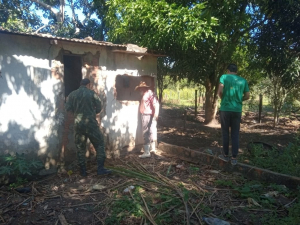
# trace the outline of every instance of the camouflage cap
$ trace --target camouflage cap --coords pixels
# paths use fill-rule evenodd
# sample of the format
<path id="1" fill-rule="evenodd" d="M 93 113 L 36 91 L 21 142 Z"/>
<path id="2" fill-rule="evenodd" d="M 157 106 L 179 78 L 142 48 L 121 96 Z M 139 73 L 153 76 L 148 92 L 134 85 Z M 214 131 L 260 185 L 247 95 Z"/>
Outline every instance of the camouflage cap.
<path id="1" fill-rule="evenodd" d="M 80 85 L 84 85 L 85 86 L 90 83 L 90 80 L 87 78 L 85 78 L 81 80 Z"/>

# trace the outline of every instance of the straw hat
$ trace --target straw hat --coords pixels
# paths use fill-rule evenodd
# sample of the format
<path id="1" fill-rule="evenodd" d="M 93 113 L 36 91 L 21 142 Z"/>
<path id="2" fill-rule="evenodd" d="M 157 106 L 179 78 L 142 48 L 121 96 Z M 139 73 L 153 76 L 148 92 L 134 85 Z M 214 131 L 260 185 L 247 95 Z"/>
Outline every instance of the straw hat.
<path id="1" fill-rule="evenodd" d="M 151 86 L 148 86 L 145 82 L 141 81 L 139 85 L 135 87 L 135 91 L 136 90 L 139 88 L 148 88 Z"/>

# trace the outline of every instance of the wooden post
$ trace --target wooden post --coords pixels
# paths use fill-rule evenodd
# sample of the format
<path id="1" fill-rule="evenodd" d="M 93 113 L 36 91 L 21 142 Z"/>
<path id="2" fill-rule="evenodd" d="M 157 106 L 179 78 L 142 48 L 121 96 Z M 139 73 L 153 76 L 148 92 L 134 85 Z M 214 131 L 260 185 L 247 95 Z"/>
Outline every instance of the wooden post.
<path id="1" fill-rule="evenodd" d="M 195 90 L 195 117 L 197 117 L 197 90 Z"/>
<path id="2" fill-rule="evenodd" d="M 261 119 L 262 107 L 263 96 L 261 93 L 259 96 L 259 109 L 258 122 L 261 123 Z"/>

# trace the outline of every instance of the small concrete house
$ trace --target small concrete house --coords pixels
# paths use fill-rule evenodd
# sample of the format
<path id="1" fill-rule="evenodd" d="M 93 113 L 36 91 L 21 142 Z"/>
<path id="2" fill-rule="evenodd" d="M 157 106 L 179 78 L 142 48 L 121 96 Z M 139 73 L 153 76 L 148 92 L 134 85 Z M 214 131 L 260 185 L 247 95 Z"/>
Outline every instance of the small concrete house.
<path id="1" fill-rule="evenodd" d="M 106 143 L 106 149 L 108 157 L 117 157 L 121 154 L 141 147 L 143 141 L 138 107 L 140 96 L 134 89 L 141 81 L 145 81 L 155 90 L 157 67 L 157 55 L 149 53 L 146 49 L 131 44 L 125 45 L 114 44 L 109 42 L 95 41 L 89 37 L 85 39 L 72 39 L 50 36 L 52 35 L 12 32 L 0 28 L 0 154 L 11 153 L 28 153 L 36 155 L 45 162 L 45 167 L 58 166 L 64 162 L 69 163 L 76 160 L 76 149 L 73 136 L 73 126 L 74 118 L 70 113 L 66 113 L 64 105 L 70 92 L 77 89 L 82 78 L 90 78 L 93 89 L 99 96 L 102 102 L 103 109 L 97 119 L 104 134 Z M 87 150 L 87 156 L 93 152 L 92 144 Z"/>

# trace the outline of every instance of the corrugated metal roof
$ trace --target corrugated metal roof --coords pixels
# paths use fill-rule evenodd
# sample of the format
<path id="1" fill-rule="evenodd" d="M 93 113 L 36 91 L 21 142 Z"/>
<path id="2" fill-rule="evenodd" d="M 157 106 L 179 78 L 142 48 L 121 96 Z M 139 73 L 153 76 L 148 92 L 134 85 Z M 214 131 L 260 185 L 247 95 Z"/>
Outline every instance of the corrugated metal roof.
<path id="1" fill-rule="evenodd" d="M 29 33 L 13 31 L 10 31 L 1 27 L 0 28 L 0 33 L 5 33 L 21 35 L 32 36 L 37 37 L 50 39 L 57 40 L 61 40 L 73 42 L 86 44 L 90 44 L 102 46 L 122 47 L 124 48 L 128 47 L 126 45 L 116 44 L 110 43 L 112 42 L 96 41 L 97 40 L 80 39 L 72 38 L 71 40 L 70 38 L 58 37 L 52 36 L 51 34 L 33 33 Z"/>

